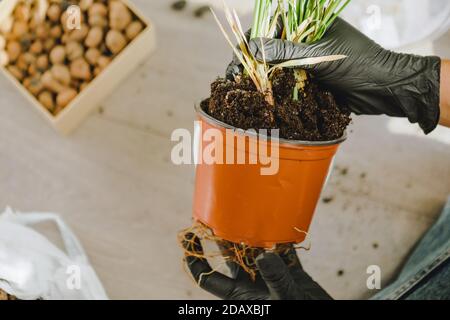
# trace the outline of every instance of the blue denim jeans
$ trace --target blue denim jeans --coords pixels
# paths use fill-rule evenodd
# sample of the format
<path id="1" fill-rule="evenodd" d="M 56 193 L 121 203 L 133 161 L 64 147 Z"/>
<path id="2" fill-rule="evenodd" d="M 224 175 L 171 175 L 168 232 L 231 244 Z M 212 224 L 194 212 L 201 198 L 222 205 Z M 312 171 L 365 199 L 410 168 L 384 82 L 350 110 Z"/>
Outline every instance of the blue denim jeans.
<path id="1" fill-rule="evenodd" d="M 398 278 L 394 282 L 374 296 L 372 299 L 379 300 L 397 300 L 401 299 L 412 300 L 436 300 L 441 299 L 450 300 L 450 197 L 439 219 L 421 240 L 404 266 Z"/>

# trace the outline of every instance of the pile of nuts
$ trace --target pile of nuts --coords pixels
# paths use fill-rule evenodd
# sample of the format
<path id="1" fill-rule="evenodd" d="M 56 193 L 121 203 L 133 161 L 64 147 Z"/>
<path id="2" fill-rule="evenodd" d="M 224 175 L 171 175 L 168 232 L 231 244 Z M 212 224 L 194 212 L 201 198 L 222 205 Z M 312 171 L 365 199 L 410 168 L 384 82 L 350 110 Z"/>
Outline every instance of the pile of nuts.
<path id="1" fill-rule="evenodd" d="M 144 23 L 132 13 L 124 3 L 118 0 L 20 0 L 15 8 L 9 23 L 4 23 L 0 28 L 0 65 L 5 66 L 14 77 L 20 81 L 27 90 L 39 100 L 42 105 L 55 116 L 70 103 L 91 81 L 105 69 L 108 65 L 145 27 Z M 77 5 L 80 25 L 74 28 L 68 22 L 70 5 Z"/>

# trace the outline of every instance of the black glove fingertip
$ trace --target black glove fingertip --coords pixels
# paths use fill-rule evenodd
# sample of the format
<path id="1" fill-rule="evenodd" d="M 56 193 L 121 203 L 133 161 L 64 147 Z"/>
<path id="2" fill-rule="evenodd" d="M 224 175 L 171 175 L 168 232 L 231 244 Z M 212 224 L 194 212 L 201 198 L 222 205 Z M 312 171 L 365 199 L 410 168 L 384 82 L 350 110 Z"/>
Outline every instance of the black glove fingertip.
<path id="1" fill-rule="evenodd" d="M 243 68 L 242 65 L 237 65 L 232 63 L 232 64 L 229 65 L 226 70 L 226 79 L 230 81 L 234 81 L 236 76 L 237 76 L 242 73 Z"/>
<path id="2" fill-rule="evenodd" d="M 195 234 L 191 232 L 185 234 L 183 241 L 182 239 L 182 244 L 185 250 L 190 251 L 201 254 L 203 253 L 203 249 L 201 245 L 200 238 Z"/>
<path id="3" fill-rule="evenodd" d="M 271 280 L 278 275 L 281 270 L 286 267 L 282 259 L 277 254 L 269 252 L 265 252 L 261 254 L 256 258 L 256 263 L 260 271 L 264 278 L 270 278 Z"/>

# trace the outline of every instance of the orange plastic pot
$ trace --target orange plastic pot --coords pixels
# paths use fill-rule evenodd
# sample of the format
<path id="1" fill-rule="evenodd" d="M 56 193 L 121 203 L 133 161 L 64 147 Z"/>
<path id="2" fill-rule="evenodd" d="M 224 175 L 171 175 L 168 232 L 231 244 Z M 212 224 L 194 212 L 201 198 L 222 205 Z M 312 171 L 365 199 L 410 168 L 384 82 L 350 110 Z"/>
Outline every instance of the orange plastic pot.
<path id="1" fill-rule="evenodd" d="M 210 228 L 216 236 L 235 243 L 243 243 L 253 247 L 272 248 L 275 244 L 303 242 L 309 229 L 321 192 L 330 170 L 330 166 L 341 142 L 346 139 L 345 135 L 338 140 L 325 142 L 314 142 L 294 141 L 279 139 L 277 145 L 279 152 L 278 159 L 279 163 L 278 170 L 274 175 L 261 175 L 261 168 L 267 166 L 259 161 L 255 164 L 209 164 L 202 161 L 197 162 L 193 214 L 194 219 Z M 220 130 L 226 137 L 226 131 L 231 129 L 236 137 L 245 134 L 245 140 L 255 139 L 269 148 L 273 142 L 263 136 L 247 134 L 216 120 L 197 108 L 197 114 L 201 130 L 196 129 L 197 156 L 200 158 L 208 144 L 199 140 L 208 129 Z M 223 149 L 245 152 L 247 156 L 255 149 L 250 150 L 250 143 L 245 144 L 245 150 L 238 150 L 240 146 L 229 139 L 223 139 Z"/>

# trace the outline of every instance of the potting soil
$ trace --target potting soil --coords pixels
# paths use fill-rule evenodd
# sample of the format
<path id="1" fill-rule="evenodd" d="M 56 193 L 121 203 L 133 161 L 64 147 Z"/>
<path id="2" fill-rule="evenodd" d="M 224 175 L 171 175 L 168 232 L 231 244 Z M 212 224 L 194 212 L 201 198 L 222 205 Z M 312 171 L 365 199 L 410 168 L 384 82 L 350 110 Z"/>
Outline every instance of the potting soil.
<path id="1" fill-rule="evenodd" d="M 341 138 L 351 121 L 350 112 L 342 103 L 338 104 L 333 94 L 315 81 L 310 76 L 306 83 L 304 89 L 299 94 L 298 100 L 293 100 L 293 88 L 297 85 L 293 70 L 289 69 L 277 70 L 272 79 L 275 106 L 271 106 L 265 99 L 264 95 L 258 91 L 250 78 L 243 75 L 238 81 L 231 81 L 221 78 L 213 82 L 211 86 L 211 96 L 201 103 L 202 110 L 216 119 L 225 123 L 244 130 L 253 129 L 279 129 L 281 138 L 292 140 L 315 141 L 329 141 Z"/>

